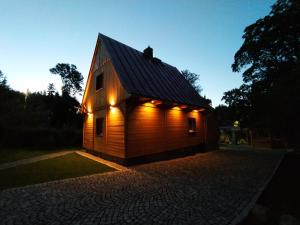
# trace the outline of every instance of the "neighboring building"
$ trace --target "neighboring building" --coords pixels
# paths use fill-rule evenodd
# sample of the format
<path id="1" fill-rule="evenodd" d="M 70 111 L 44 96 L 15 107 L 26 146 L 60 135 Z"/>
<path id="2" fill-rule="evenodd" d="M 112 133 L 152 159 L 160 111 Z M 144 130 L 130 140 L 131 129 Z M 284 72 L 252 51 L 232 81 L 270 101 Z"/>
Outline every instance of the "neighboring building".
<path id="1" fill-rule="evenodd" d="M 153 57 L 153 50 L 149 47 L 145 49 L 143 53 L 99 33 L 82 102 L 82 110 L 85 114 L 83 130 L 83 147 L 104 158 L 124 164 L 136 163 L 141 160 L 153 160 L 167 156 L 192 151 L 197 151 L 212 148 L 217 148 L 218 135 L 217 126 L 212 107 L 200 96 L 176 68 L 163 62 L 157 58 Z"/>

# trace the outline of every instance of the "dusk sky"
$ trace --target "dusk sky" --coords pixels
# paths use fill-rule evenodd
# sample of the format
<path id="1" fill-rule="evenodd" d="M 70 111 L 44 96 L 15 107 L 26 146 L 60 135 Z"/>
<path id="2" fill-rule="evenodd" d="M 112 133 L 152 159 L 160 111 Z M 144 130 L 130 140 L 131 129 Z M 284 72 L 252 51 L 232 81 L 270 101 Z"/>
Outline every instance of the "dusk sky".
<path id="1" fill-rule="evenodd" d="M 202 93 L 212 100 L 213 106 L 220 104 L 223 93 L 228 90 L 240 86 L 242 81 L 241 74 L 231 72 L 234 55 L 243 42 L 242 37 L 244 28 L 270 12 L 270 6 L 276 1 L 272 0 L 242 0 L 154 1 L 131 0 L 123 1 L 96 1 L 62 0 L 58 1 L 32 0 L 21 1 L 11 0 L 0 0 L 0 26 L 1 30 L 0 41 L 0 69 L 6 75 L 11 88 L 24 92 L 28 89 L 32 92 L 46 90 L 48 83 L 53 82 L 60 91 L 61 82 L 59 77 L 51 74 L 48 69 L 61 62 L 75 64 L 83 75 L 86 81 L 98 32 L 106 35 L 141 51 L 149 45 L 153 48 L 155 56 L 176 67 L 180 70 L 187 69 L 200 75 L 200 84 L 203 89 Z"/>

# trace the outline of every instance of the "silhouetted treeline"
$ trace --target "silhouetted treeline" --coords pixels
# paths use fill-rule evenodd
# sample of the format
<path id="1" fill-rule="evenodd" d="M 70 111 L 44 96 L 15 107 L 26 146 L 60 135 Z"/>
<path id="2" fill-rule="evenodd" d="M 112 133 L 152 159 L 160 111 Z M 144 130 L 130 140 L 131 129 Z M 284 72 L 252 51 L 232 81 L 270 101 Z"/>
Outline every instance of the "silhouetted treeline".
<path id="1" fill-rule="evenodd" d="M 277 0 L 277 2 L 273 5 L 269 14 L 245 28 L 243 36 L 244 42 L 235 55 L 232 67 L 233 72 L 242 72 L 243 79 L 243 83 L 240 87 L 228 91 L 224 93 L 223 99 L 229 108 L 219 107 L 218 110 L 220 119 L 228 120 L 228 118 L 233 117 L 241 122 L 241 126 L 250 128 L 254 130 L 267 130 L 268 135 L 272 142 L 281 142 L 283 146 L 300 148 L 300 121 L 299 117 L 300 113 L 300 50 L 300 4 L 299 0 Z"/>
<path id="2" fill-rule="evenodd" d="M 28 93 L 26 94 L 13 90 L 7 86 L 5 78 L 2 73 L 0 81 L 0 148 L 19 147 L 43 147 L 41 148 L 54 147 L 81 146 L 82 138 L 82 116 L 76 113 L 77 109 L 80 105 L 78 101 L 67 93 L 60 95 L 58 93 L 48 92 Z"/>

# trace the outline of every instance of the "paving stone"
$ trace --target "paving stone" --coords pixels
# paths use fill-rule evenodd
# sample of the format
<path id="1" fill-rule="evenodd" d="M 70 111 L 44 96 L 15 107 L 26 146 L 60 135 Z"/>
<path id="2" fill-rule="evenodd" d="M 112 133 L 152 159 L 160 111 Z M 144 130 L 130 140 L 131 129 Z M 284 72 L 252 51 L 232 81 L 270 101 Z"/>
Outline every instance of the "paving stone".
<path id="1" fill-rule="evenodd" d="M 254 151 L 243 151 L 222 150 L 173 160 L 159 162 L 132 167 L 128 170 L 69 179 L 19 188 L 5 190 L 0 192 L 0 224 L 53 224 L 57 225 L 78 224 L 181 224 L 228 224 L 237 217 L 248 204 L 271 175 L 283 155 L 283 152 L 266 150 Z"/>

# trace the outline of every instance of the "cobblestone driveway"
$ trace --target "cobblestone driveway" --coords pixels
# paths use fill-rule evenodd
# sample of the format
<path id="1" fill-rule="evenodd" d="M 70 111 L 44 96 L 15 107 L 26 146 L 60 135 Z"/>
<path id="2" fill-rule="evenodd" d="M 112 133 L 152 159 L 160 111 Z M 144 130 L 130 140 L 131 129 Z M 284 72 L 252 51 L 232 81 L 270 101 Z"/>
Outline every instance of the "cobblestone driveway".
<path id="1" fill-rule="evenodd" d="M 282 153 L 271 151 L 242 151 L 222 150 L 174 160 L 143 165 L 131 168 L 131 170 L 122 171 L 71 179 L 14 189 L 7 190 L 0 192 L 0 224 L 88 224 L 185 224 L 219 224 L 217 225 L 228 224 L 239 215 L 273 172 L 276 166 L 282 157 Z"/>

